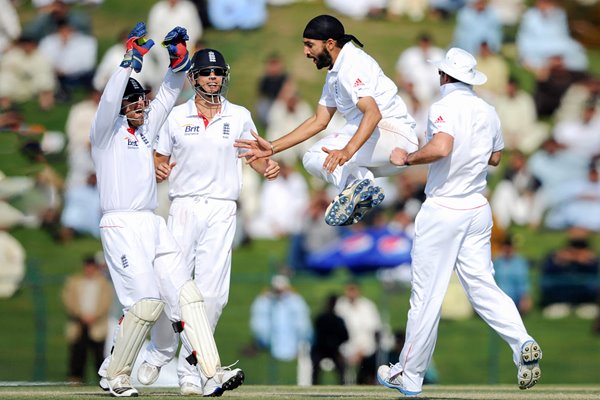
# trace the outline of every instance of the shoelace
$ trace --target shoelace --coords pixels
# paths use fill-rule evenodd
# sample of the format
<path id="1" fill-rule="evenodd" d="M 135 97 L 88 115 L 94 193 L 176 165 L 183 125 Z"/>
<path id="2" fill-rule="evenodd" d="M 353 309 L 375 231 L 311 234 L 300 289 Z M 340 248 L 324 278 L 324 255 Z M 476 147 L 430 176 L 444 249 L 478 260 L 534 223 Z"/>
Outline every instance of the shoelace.
<path id="1" fill-rule="evenodd" d="M 239 360 L 235 360 L 237 361 L 232 364 L 227 366 L 221 367 L 220 366 L 219 371 L 231 371 L 232 367 L 233 367 L 238 364 Z"/>

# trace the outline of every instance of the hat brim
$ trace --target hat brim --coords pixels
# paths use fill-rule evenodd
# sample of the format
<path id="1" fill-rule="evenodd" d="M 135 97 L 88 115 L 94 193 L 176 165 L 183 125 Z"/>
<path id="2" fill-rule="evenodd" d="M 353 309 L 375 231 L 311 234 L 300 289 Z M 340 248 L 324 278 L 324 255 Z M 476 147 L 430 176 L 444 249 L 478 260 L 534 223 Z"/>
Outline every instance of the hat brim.
<path id="1" fill-rule="evenodd" d="M 482 85 L 486 83 L 488 78 L 485 74 L 477 70 L 475 70 L 473 74 L 466 74 L 463 72 L 455 70 L 452 66 L 446 63 L 445 60 L 426 60 L 431 64 L 435 66 L 439 70 L 456 79 L 464 83 L 471 85 Z"/>

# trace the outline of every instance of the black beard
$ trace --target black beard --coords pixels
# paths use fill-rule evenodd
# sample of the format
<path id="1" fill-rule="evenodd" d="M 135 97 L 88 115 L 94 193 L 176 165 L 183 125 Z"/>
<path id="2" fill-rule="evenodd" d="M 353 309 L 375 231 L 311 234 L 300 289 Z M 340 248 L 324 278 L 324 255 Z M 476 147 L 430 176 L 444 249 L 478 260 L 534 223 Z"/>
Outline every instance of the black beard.
<path id="1" fill-rule="evenodd" d="M 333 60 L 330 54 L 326 48 L 322 53 L 317 56 L 316 61 L 316 65 L 317 69 L 330 68 L 332 65 Z"/>

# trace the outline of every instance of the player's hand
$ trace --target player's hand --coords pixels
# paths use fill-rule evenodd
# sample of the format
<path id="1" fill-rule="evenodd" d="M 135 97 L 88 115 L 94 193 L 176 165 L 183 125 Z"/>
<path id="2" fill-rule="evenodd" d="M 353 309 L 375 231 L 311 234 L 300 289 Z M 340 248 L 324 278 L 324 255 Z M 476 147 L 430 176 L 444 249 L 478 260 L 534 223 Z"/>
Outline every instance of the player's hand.
<path id="1" fill-rule="evenodd" d="M 238 158 L 245 158 L 247 165 L 259 159 L 268 157 L 273 154 L 271 143 L 265 139 L 261 137 L 255 132 L 251 131 L 252 136 L 257 140 L 245 139 L 237 139 L 234 144 L 234 147 L 242 149 L 248 150 L 238 155 Z"/>
<path id="2" fill-rule="evenodd" d="M 267 167 L 263 175 L 268 180 L 273 180 L 277 178 L 280 172 L 280 168 L 279 164 L 275 161 L 271 159 L 267 159 Z"/>
<path id="3" fill-rule="evenodd" d="M 125 68 L 131 67 L 138 73 L 142 70 L 143 57 L 150 49 L 154 44 L 153 40 L 147 40 L 146 37 L 147 32 L 145 24 L 142 22 L 138 22 L 134 28 L 129 32 L 128 39 L 125 44 L 126 48 L 126 52 L 120 66 Z"/>
<path id="4" fill-rule="evenodd" d="M 400 148 L 396 147 L 392 151 L 389 159 L 391 163 L 397 166 L 403 166 L 407 163 L 408 153 L 404 150 Z"/>
<path id="5" fill-rule="evenodd" d="M 350 153 L 346 149 L 336 150 L 332 150 L 322 146 L 322 151 L 328 154 L 328 155 L 324 162 L 323 167 L 325 169 L 330 173 L 334 173 L 333 172 L 337 166 L 343 166 L 351 157 Z"/>
<path id="6" fill-rule="evenodd" d="M 155 169 L 155 173 L 156 179 L 158 183 L 162 182 L 167 179 L 170 175 L 171 171 L 176 164 L 176 162 L 169 163 L 165 162 L 161 162 L 161 163 L 157 165 Z"/>
<path id="7" fill-rule="evenodd" d="M 190 39 L 185 28 L 177 26 L 167 33 L 161 45 L 166 48 L 169 54 L 170 60 L 170 66 L 173 72 L 187 71 L 191 65 L 191 60 L 187 48 L 186 41 Z"/>

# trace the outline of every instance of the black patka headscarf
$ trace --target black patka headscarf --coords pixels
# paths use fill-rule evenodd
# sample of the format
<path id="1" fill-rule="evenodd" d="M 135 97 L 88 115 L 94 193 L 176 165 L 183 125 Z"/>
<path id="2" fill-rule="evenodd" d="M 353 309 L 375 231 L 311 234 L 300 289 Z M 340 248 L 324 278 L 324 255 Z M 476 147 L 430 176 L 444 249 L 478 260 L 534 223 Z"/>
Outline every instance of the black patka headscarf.
<path id="1" fill-rule="evenodd" d="M 324 40 L 332 39 L 337 41 L 340 47 L 342 46 L 351 40 L 361 47 L 364 45 L 354 36 L 346 33 L 342 24 L 338 19 L 330 15 L 320 15 L 309 21 L 304 30 L 303 34 L 303 38 L 311 39 Z"/>

